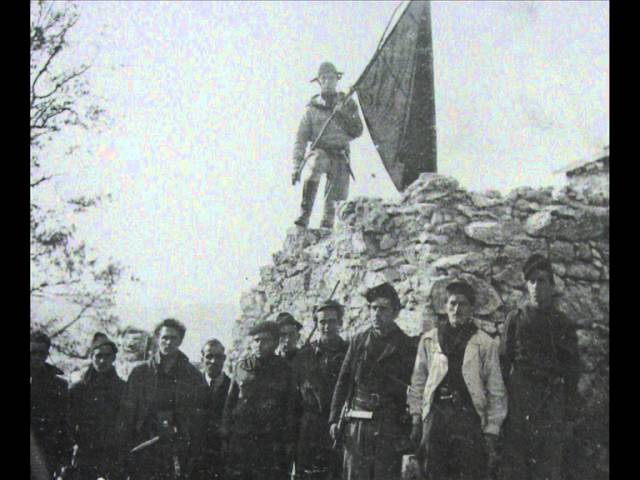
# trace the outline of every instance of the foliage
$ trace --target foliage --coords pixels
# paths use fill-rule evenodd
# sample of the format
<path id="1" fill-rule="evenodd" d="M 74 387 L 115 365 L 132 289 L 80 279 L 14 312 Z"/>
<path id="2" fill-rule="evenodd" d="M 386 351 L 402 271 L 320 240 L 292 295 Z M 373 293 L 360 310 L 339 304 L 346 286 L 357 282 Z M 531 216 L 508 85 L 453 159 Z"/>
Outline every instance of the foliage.
<path id="1" fill-rule="evenodd" d="M 116 289 L 125 272 L 124 267 L 116 262 L 101 262 L 94 258 L 84 241 L 77 238 L 74 219 L 88 209 L 95 207 L 104 199 L 99 197 L 52 198 L 51 194 L 41 194 L 54 176 L 47 162 L 51 154 L 48 149 L 52 143 L 61 138 L 73 139 L 74 129 L 90 130 L 95 129 L 106 111 L 94 102 L 85 76 L 90 67 L 86 64 L 73 65 L 63 57 L 68 48 L 68 35 L 80 18 L 76 7 L 72 2 L 31 1 L 30 52 L 30 174 L 31 200 L 30 208 L 31 310 L 31 328 L 41 328 L 49 333 L 58 352 L 71 357 L 83 357 L 82 337 L 98 329 L 110 331 L 117 325 L 118 320 L 112 313 L 115 302 Z M 65 164 L 73 168 L 79 145 L 72 145 L 65 153 Z"/>

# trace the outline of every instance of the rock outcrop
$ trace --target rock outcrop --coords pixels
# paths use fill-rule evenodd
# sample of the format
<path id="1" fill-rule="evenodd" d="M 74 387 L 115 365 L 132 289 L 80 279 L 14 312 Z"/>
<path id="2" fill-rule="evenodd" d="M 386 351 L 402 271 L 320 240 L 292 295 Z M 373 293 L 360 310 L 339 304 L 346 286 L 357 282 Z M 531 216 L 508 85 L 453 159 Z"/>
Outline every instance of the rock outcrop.
<path id="1" fill-rule="evenodd" d="M 388 202 L 373 198 L 356 198 L 340 205 L 335 231 L 291 229 L 288 233 L 282 250 L 273 255 L 273 264 L 261 268 L 259 285 L 243 294 L 241 300 L 242 313 L 236 325 L 234 335 L 238 342 L 255 322 L 274 318 L 281 310 L 289 311 L 305 324 L 303 335 L 312 328 L 311 313 L 314 303 L 327 297 L 339 280 L 334 297 L 345 305 L 344 336 L 348 337 L 368 322 L 363 294 L 368 287 L 386 281 L 393 282 L 404 304 L 397 323 L 410 335 L 417 335 L 434 325 L 437 316 L 443 314 L 443 287 L 451 277 L 464 277 L 479 291 L 476 316 L 480 327 L 492 335 L 499 335 L 507 312 L 518 305 L 525 296 L 521 266 L 531 253 L 540 252 L 550 257 L 554 263 L 558 305 L 575 323 L 578 330 L 583 368 L 580 388 L 583 416 L 578 427 L 578 439 L 570 456 L 574 471 L 589 475 L 608 475 L 609 295 L 609 208 L 600 195 L 591 199 L 585 192 L 576 192 L 567 187 L 560 189 L 517 188 L 504 197 L 499 192 L 473 193 L 460 188 L 456 179 L 432 174 L 424 174 L 404 192 L 400 202 Z"/>

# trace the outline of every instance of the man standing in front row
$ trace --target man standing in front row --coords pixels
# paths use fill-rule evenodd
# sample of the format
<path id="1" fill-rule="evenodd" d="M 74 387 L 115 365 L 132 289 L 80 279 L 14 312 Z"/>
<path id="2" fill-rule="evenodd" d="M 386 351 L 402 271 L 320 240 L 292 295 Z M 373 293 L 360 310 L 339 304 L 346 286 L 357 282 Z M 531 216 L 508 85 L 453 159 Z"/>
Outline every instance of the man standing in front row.
<path id="1" fill-rule="evenodd" d="M 559 480 L 564 478 L 562 462 L 566 442 L 571 436 L 571 431 L 577 408 L 577 386 L 580 370 L 576 332 L 569 319 L 554 307 L 554 283 L 551 263 L 541 254 L 533 254 L 524 265 L 523 271 L 528 293 L 528 302 L 508 315 L 502 344 L 503 350 L 502 360 L 510 400 L 509 415 L 505 427 L 504 472 L 506 480 Z"/>
<path id="2" fill-rule="evenodd" d="M 342 75 L 331 62 L 325 62 L 320 65 L 317 77 L 312 80 L 320 83 L 321 93 L 312 97 L 298 129 L 293 156 L 294 161 L 292 179 L 293 186 L 300 180 L 307 146 L 316 140 L 330 115 L 336 108 L 336 114 L 328 124 L 315 148 L 308 153 L 308 168 L 303 185 L 303 196 L 301 206 L 301 214 L 294 223 L 303 228 L 307 228 L 321 177 L 326 174 L 327 181 L 326 185 L 324 210 L 321 227 L 330 229 L 333 227 L 335 212 L 335 202 L 347 199 L 349 190 L 350 158 L 349 142 L 362 135 L 363 127 L 355 101 L 336 89 L 337 82 Z"/>
<path id="3" fill-rule="evenodd" d="M 234 370 L 230 391 L 224 409 L 222 431 L 226 441 L 226 479 L 231 480 L 282 480 L 288 477 L 288 461 L 291 457 L 294 439 L 295 414 L 294 409 L 296 392 L 291 369 L 285 359 L 275 354 L 280 335 L 280 329 L 275 322 L 266 321 L 255 325 L 249 332 L 252 342 L 252 354 L 240 361 Z"/>
<path id="4" fill-rule="evenodd" d="M 394 323 L 402 306 L 396 291 L 388 282 L 366 291 L 366 298 L 368 302 L 373 325 L 365 331 L 355 335 L 351 340 L 339 374 L 332 400 L 330 419 L 330 431 L 333 439 L 340 440 L 339 423 L 341 418 L 345 419 L 344 442 L 343 480 L 395 480 L 401 478 L 402 456 L 409 447 L 409 421 L 405 418 L 406 394 L 416 353 L 415 343 Z"/>
<path id="5" fill-rule="evenodd" d="M 122 447 L 127 449 L 123 454 L 129 455 L 130 473 L 131 480 L 164 480 L 189 477 L 198 457 L 202 443 L 206 384 L 203 376 L 179 348 L 185 336 L 186 328 L 182 323 L 174 319 L 165 319 L 156 326 L 154 334 L 158 349 L 151 358 L 133 369 L 128 379 L 120 412 L 120 427 Z M 150 445 L 131 454 L 130 449 L 150 440 L 156 440 Z"/>
<path id="6" fill-rule="evenodd" d="M 301 408 L 295 461 L 296 473 L 301 480 L 339 480 L 341 471 L 341 459 L 338 453 L 333 447 L 333 442 L 329 434 L 328 425 L 332 396 L 341 366 L 345 356 L 348 344 L 339 335 L 344 311 L 342 305 L 334 300 L 327 300 L 314 308 L 314 316 L 320 336 L 318 340 L 302 348 L 297 356 L 295 365 L 296 383 L 300 394 Z"/>
<path id="7" fill-rule="evenodd" d="M 494 470 L 496 461 L 496 445 L 501 425 L 507 415 L 507 399 L 499 361 L 499 343 L 474 325 L 471 315 L 475 299 L 474 290 L 464 281 L 453 281 L 447 287 L 446 311 L 448 319 L 421 337 L 408 395 L 408 405 L 413 421 L 411 437 L 414 445 L 419 445 L 418 458 L 423 474 L 431 480 L 478 480 L 486 478 L 487 470 Z"/>

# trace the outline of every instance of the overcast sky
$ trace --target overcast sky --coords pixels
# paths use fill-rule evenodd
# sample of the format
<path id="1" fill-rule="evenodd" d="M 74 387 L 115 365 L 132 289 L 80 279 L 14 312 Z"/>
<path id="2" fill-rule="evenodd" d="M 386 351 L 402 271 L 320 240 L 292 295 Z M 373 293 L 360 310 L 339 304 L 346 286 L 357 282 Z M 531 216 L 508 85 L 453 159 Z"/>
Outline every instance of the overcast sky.
<path id="1" fill-rule="evenodd" d="M 129 266 L 141 281 L 121 289 L 118 311 L 124 321 L 148 327 L 164 316 L 175 315 L 193 328 L 187 333 L 186 350 L 192 357 L 203 339 L 214 334 L 230 341 L 230 325 L 238 310 L 240 293 L 257 284 L 259 267 L 270 263 L 298 212 L 302 188 L 290 186 L 293 138 L 308 99 L 317 92 L 317 84 L 310 84 L 320 62 L 331 59 L 345 75 L 338 87 L 346 91 L 369 61 L 397 2 L 169 2 L 83 2 L 79 4 L 80 20 L 73 34 L 65 62 L 91 61 L 90 79 L 92 91 L 101 96 L 112 121 L 101 133 L 86 132 L 72 138 L 83 146 L 73 161 L 52 151 L 50 163 L 60 175 L 53 185 L 57 194 L 111 193 L 114 200 L 84 216 L 77 230 L 101 256 L 117 258 Z M 551 173 L 567 164 L 592 155 L 609 142 L 609 3 L 603 2 L 467 2 L 432 2 L 432 13 L 439 171 L 473 190 L 497 189 L 506 192 L 515 186 L 556 184 L 562 177 Z M 352 165 L 357 179 L 349 196 L 398 197 L 366 133 L 352 144 Z M 318 205 L 311 226 L 320 222 Z"/>

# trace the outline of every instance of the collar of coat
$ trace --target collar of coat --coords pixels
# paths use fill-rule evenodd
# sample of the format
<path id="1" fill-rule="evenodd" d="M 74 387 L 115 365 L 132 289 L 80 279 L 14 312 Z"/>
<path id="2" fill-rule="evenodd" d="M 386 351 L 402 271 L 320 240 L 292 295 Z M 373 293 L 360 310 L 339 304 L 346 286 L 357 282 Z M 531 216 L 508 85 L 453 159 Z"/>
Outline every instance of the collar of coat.
<path id="1" fill-rule="evenodd" d="M 325 100 L 321 94 L 315 94 L 311 99 L 308 105 L 314 107 L 324 110 L 332 110 L 327 104 Z M 347 95 L 343 92 L 337 92 L 337 101 L 338 103 L 344 100 Z"/>
<path id="2" fill-rule="evenodd" d="M 82 373 L 80 381 L 86 384 L 98 381 L 99 375 L 103 376 L 99 378 L 101 378 L 108 382 L 114 381 L 117 378 L 119 378 L 116 372 L 115 368 L 111 368 L 109 371 L 99 374 L 92 365 L 88 365 L 90 366 Z"/>
<path id="3" fill-rule="evenodd" d="M 491 340 L 491 336 L 484 331 L 480 328 L 478 328 L 468 341 L 467 345 L 472 344 L 476 344 L 481 342 L 481 337 L 486 337 L 486 339 Z M 440 350 L 440 345 L 438 339 L 438 328 L 433 328 L 424 334 L 423 339 L 427 339 L 435 342 Z"/>
<path id="4" fill-rule="evenodd" d="M 187 366 L 191 366 L 190 362 L 188 358 L 182 351 L 178 350 L 176 354 L 177 358 L 175 363 L 173 366 L 171 371 L 175 371 L 177 369 L 181 369 Z M 160 354 L 161 353 L 157 352 L 151 357 L 150 361 L 152 368 L 157 372 L 159 368 L 160 364 Z"/>

